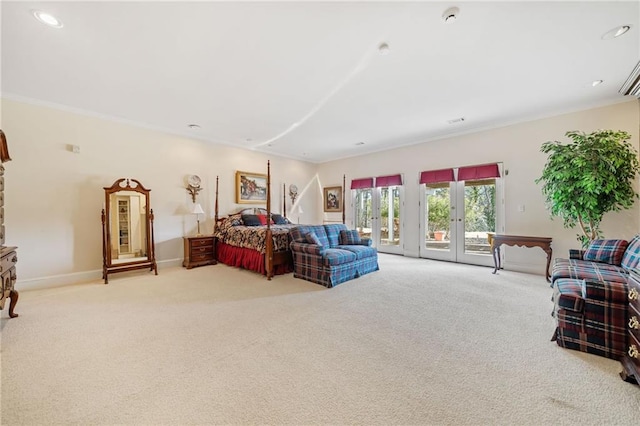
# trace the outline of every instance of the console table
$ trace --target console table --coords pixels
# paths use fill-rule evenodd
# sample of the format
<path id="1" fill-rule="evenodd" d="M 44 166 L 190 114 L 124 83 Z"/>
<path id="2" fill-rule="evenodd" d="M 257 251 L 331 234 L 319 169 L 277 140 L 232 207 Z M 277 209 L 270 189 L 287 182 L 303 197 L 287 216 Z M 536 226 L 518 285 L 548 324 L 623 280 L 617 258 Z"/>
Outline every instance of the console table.
<path id="1" fill-rule="evenodd" d="M 498 269 L 502 269 L 500 257 L 500 246 L 503 244 L 510 246 L 539 247 L 544 250 L 547 256 L 547 262 L 545 272 L 546 281 L 550 282 L 550 275 L 549 271 L 552 255 L 552 247 L 551 249 L 552 238 L 548 237 L 518 236 L 514 235 L 496 234 L 489 233 L 488 237 L 494 262 L 494 269 L 493 274 L 496 274 Z"/>

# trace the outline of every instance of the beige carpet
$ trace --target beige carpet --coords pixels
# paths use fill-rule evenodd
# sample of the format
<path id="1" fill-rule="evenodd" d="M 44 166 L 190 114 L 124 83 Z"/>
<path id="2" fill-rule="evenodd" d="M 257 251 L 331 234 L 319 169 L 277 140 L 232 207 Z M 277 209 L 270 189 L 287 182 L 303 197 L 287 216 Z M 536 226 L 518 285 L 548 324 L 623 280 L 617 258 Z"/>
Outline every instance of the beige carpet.
<path id="1" fill-rule="evenodd" d="M 493 276 L 489 268 L 380 255 L 380 271 L 330 289 L 285 275 L 269 281 L 259 275 L 221 265 L 186 270 L 181 268 L 162 269 L 157 277 L 143 271 L 112 276 L 109 286 L 96 282 L 53 289 L 22 292 L 16 310 L 21 317 L 7 320 L 7 307 L 2 313 L 2 425 L 97 424 L 366 424 L 520 424 L 607 424 L 636 425 L 640 423 L 640 387 L 623 382 L 619 377 L 619 362 L 564 349 L 549 341 L 554 329 L 550 288 L 542 276 L 503 271 Z"/>

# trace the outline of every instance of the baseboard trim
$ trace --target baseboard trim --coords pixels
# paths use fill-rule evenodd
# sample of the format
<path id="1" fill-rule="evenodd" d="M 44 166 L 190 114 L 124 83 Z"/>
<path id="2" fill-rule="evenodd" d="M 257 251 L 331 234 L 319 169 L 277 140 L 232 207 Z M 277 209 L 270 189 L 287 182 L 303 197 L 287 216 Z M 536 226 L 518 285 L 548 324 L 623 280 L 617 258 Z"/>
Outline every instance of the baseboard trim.
<path id="1" fill-rule="evenodd" d="M 517 272 L 521 272 L 544 276 L 544 267 L 547 265 L 543 265 L 519 262 L 509 261 L 502 261 L 502 265 L 503 269 L 512 271 Z"/>
<path id="2" fill-rule="evenodd" d="M 102 279 L 102 270 L 84 271 L 45 277 L 41 277 L 23 280 L 17 279 L 15 287 L 17 291 L 25 291 L 59 287 L 63 286 L 90 282 Z M 157 261 L 158 269 L 181 266 L 183 258 L 181 258 L 167 260 Z M 19 276 L 19 265 L 17 265 Z"/>

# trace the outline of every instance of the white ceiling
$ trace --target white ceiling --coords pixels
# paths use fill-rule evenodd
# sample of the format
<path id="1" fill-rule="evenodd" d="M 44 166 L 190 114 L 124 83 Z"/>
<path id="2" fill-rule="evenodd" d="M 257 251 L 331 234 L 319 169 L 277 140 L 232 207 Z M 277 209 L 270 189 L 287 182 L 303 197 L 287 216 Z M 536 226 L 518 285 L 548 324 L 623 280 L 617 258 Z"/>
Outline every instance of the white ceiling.
<path id="1" fill-rule="evenodd" d="M 2 97 L 36 102 L 115 119 L 215 143 L 222 143 L 314 162 L 320 162 L 437 139 L 447 136 L 626 100 L 618 91 L 640 58 L 640 2 L 580 2 L 188 2 L 2 2 Z M 36 8 L 56 15 L 65 24 L 62 29 L 47 28 L 30 14 Z M 632 25 L 628 34 L 612 40 L 601 39 L 608 30 L 623 25 Z M 441 14 L 453 4 L 461 9 L 455 24 L 444 24 Z M 380 55 L 377 47 L 385 41 L 390 47 L 389 55 Z M 450 125 L 447 121 L 464 116 L 464 122 Z M 602 79 L 605 83 L 592 88 L 591 81 Z M 190 123 L 201 125 L 198 130 L 187 128 Z"/>

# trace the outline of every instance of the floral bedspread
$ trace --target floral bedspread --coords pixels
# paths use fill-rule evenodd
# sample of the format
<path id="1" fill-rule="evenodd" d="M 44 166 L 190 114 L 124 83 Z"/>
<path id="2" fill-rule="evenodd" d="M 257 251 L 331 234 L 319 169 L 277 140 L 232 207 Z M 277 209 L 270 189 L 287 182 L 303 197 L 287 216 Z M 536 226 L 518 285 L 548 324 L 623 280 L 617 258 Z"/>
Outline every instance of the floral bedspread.
<path id="1" fill-rule="evenodd" d="M 252 249 L 264 254 L 266 251 L 266 243 L 265 245 L 267 226 L 247 226 L 243 225 L 240 215 L 232 215 L 218 222 L 216 231 L 213 235 L 220 241 L 229 245 L 239 247 Z M 295 224 L 288 224 L 286 225 L 271 225 L 274 251 L 289 250 L 289 233 L 290 229 L 296 226 Z"/>

